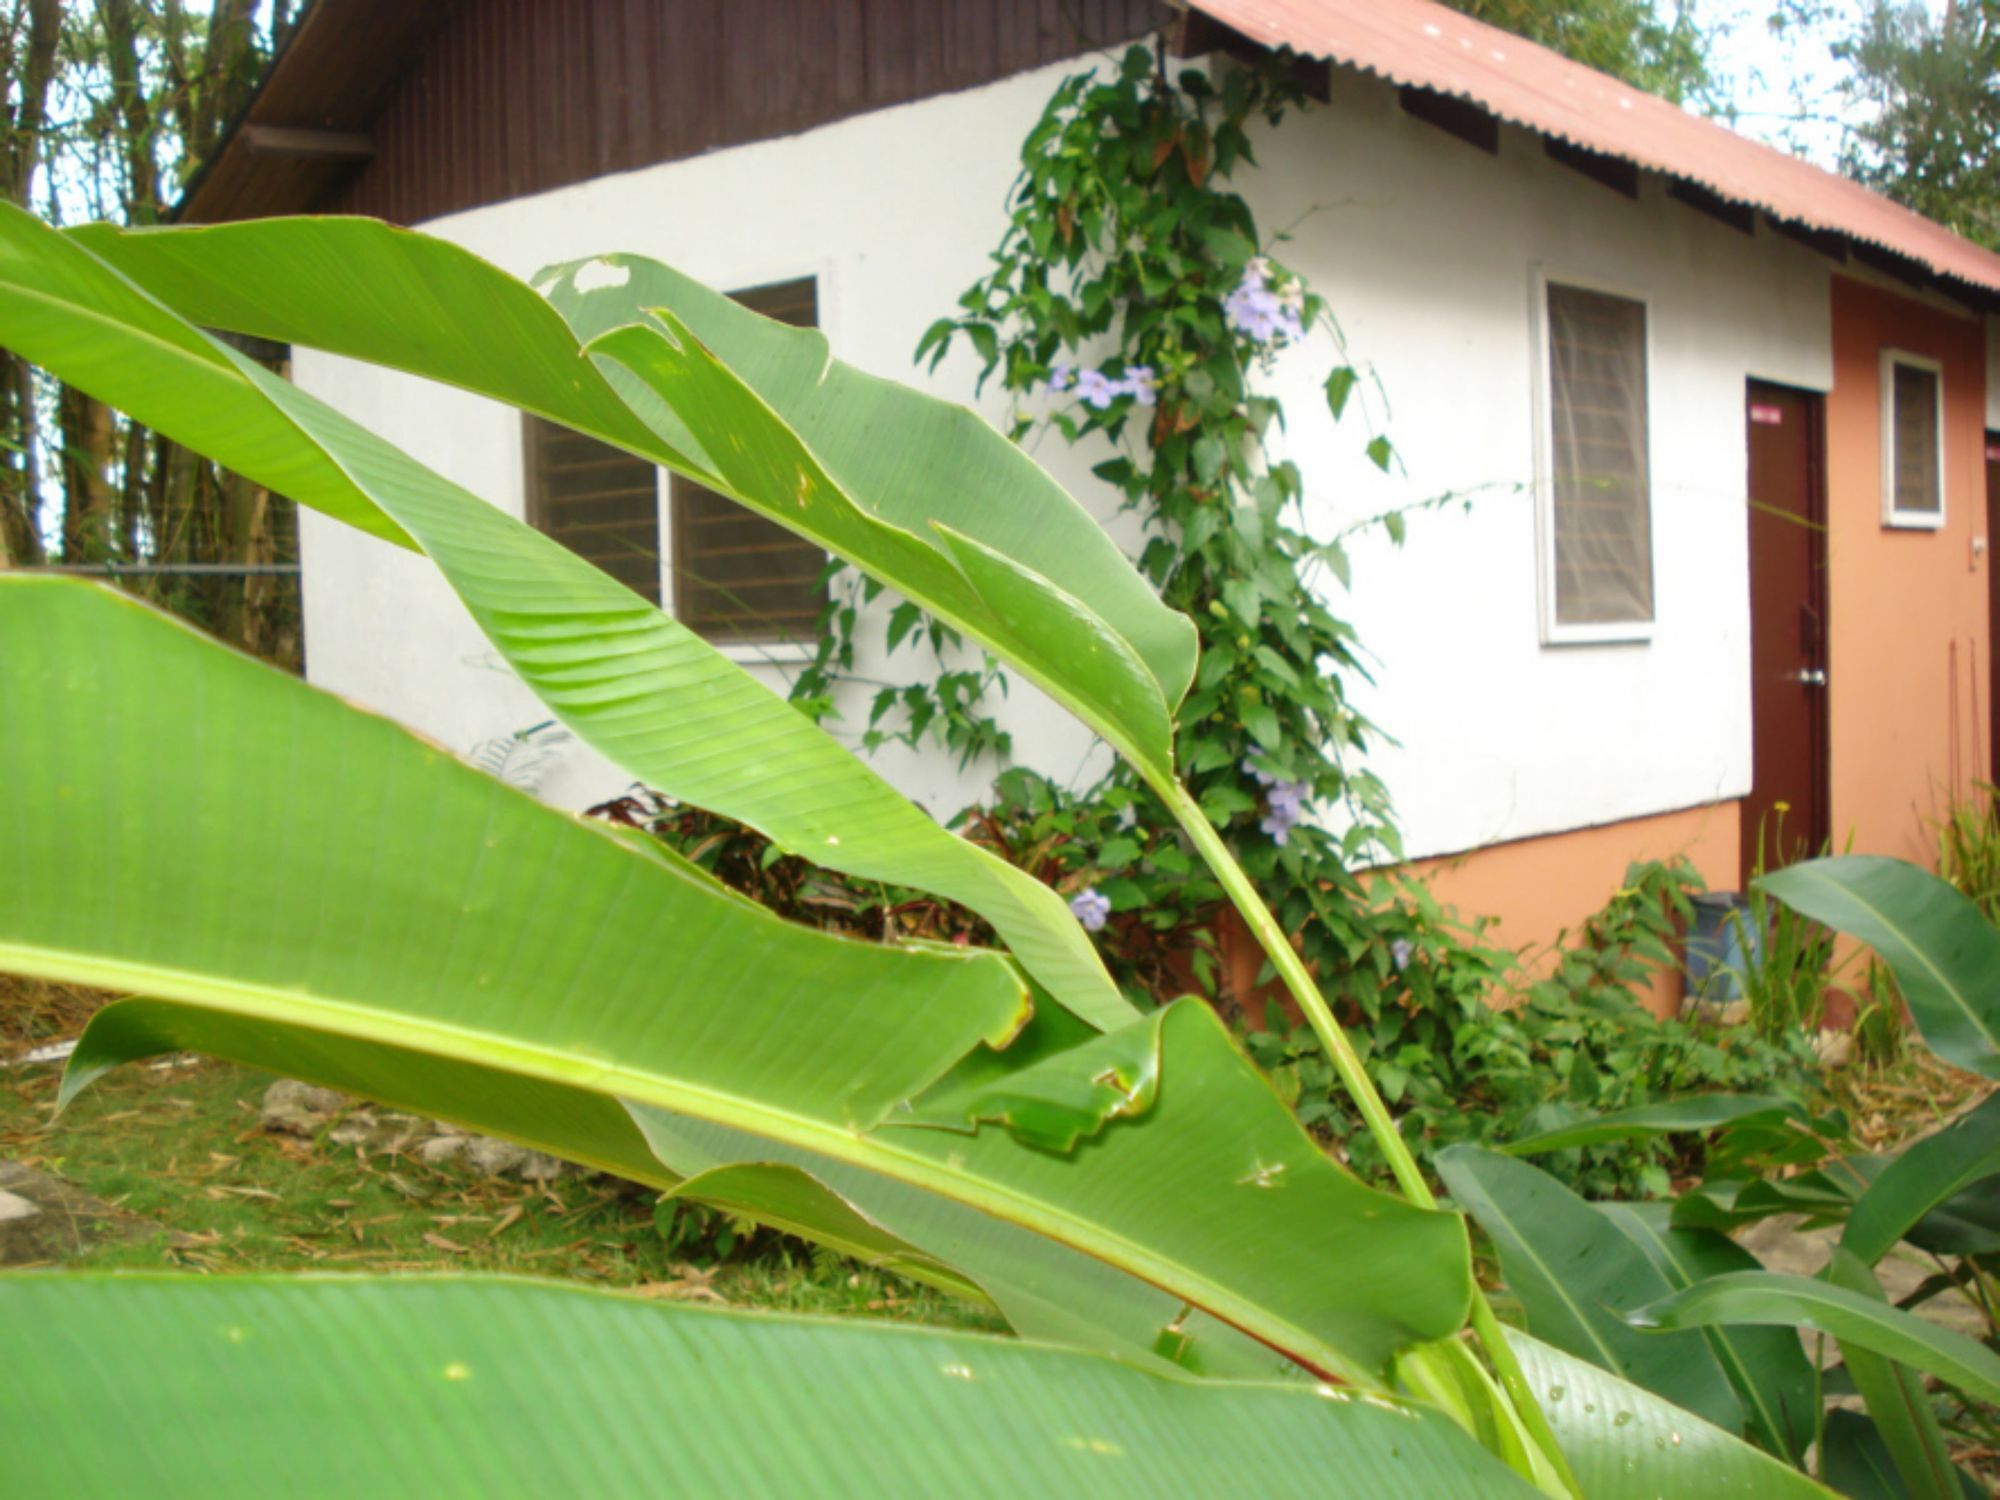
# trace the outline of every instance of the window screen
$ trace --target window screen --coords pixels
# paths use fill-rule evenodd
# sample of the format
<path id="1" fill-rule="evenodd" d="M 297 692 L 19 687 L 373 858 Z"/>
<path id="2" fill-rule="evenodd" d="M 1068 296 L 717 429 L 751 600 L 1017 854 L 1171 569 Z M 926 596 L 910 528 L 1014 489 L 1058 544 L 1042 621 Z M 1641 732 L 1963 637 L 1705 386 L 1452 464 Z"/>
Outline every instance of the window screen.
<path id="1" fill-rule="evenodd" d="M 1642 302 L 1553 283 L 1547 288 L 1549 343 L 1555 620 L 1558 625 L 1601 625 L 1651 621 L 1653 615 L 1647 415 L 1646 310 Z"/>
<path id="2" fill-rule="evenodd" d="M 1941 512 L 1942 501 L 1939 465 L 1939 436 L 1940 376 L 1936 370 L 1910 363 L 1892 360 L 1890 384 L 1892 451 L 1889 467 L 1894 513 L 1933 518 Z"/>
<path id="3" fill-rule="evenodd" d="M 765 643 L 812 636 L 825 595 L 821 580 L 828 558 L 821 547 L 691 481 L 676 475 L 672 482 L 673 549 L 675 613 L 684 623 L 711 640 Z M 739 293 L 737 300 L 770 318 L 797 326 L 817 326 L 815 281 L 807 279 Z"/>
<path id="4" fill-rule="evenodd" d="M 827 556 L 819 546 L 699 485 L 674 476 L 670 488 L 674 614 L 697 632 L 717 642 L 765 643 L 812 636 L 824 596 L 821 580 Z M 645 460 L 532 416 L 526 420 L 530 522 L 656 604 L 661 602 L 659 472 Z M 806 327 L 816 324 L 815 288 L 811 279 L 742 293 L 737 300 L 778 320 Z"/>

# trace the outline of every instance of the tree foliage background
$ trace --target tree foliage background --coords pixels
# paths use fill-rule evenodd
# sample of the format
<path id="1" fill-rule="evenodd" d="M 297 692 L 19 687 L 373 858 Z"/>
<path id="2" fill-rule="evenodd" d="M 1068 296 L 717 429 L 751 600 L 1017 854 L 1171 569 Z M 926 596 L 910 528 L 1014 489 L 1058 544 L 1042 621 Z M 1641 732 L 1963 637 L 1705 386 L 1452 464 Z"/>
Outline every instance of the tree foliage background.
<path id="1" fill-rule="evenodd" d="M 0 130 L 0 194 L 58 224 L 94 219 L 141 225 L 166 218 L 191 177 L 250 97 L 303 7 L 297 0 L 0 0 Z M 0 350 L 0 564 L 266 566 L 295 558 L 295 523 L 288 504 L 30 369 L 13 353 Z M 280 660 L 298 660 L 297 586 L 289 579 L 196 572 L 129 579 L 133 586 L 235 643 Z"/>
<path id="2" fill-rule="evenodd" d="M 1455 9 L 1550 48 L 1641 88 L 1681 103 L 1699 99 L 1711 81 L 1707 61 L 1710 32 L 1691 6 L 1664 0 L 1444 0 Z"/>
<path id="3" fill-rule="evenodd" d="M 1986 246 L 2000 248 L 2000 153 L 2000 0 L 1954 0 L 1940 12 L 1908 0 L 1878 0 L 1837 49 L 1853 69 L 1847 90 L 1854 118 L 1841 165 L 1851 176 Z"/>

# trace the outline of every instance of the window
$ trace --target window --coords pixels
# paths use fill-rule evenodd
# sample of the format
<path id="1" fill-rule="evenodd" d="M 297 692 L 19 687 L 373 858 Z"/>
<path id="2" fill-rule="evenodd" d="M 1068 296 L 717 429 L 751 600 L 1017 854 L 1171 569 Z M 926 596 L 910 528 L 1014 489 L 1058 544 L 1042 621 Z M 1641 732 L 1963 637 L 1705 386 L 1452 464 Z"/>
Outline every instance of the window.
<path id="1" fill-rule="evenodd" d="M 716 644 L 762 645 L 810 638 L 825 597 L 821 579 L 827 559 L 823 548 L 677 474 L 667 487 L 672 593 L 662 598 L 660 471 L 644 460 L 539 418 L 528 417 L 526 431 L 529 522 L 656 604 L 666 604 L 680 621 Z M 774 319 L 797 326 L 816 326 L 815 283 L 809 279 L 740 293 L 736 300 Z"/>
<path id="2" fill-rule="evenodd" d="M 1881 378 L 1883 407 L 1883 521 L 1888 526 L 1935 529 L 1943 525 L 1943 439 L 1941 366 L 1933 359 L 1887 349 L 1882 354 Z"/>
<path id="3" fill-rule="evenodd" d="M 1644 639 L 1654 615 L 1649 477 L 1646 306 L 1626 297 L 1550 282 L 1545 293 L 1546 392 L 1549 421 L 1545 454 L 1545 638 L 1557 642 Z"/>
<path id="4" fill-rule="evenodd" d="M 655 466 L 614 447 L 531 415 L 526 420 L 530 523 L 657 605 L 661 600 L 658 481 Z"/>

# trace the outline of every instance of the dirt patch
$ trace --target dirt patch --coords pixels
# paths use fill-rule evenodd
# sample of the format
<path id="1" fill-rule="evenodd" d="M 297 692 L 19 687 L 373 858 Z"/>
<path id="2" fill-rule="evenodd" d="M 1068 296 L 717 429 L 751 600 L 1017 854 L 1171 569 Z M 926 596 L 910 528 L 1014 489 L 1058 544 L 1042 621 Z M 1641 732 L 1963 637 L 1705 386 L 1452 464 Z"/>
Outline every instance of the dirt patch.
<path id="1" fill-rule="evenodd" d="M 117 997 L 100 990 L 0 974 L 0 1061 L 7 1061 L 50 1040 L 76 1036 L 96 1011 Z"/>

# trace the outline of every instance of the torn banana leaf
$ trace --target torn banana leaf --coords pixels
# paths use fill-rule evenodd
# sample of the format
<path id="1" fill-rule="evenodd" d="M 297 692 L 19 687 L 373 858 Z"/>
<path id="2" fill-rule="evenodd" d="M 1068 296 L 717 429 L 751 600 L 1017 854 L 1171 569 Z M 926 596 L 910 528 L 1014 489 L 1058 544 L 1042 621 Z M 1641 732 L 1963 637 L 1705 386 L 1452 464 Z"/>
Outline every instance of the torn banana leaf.
<path id="1" fill-rule="evenodd" d="M 1134 1018 L 1087 937 L 1054 890 L 949 832 L 714 647 L 547 536 L 485 503 L 193 327 L 64 235 L 9 205 L 0 205 L 0 343 L 162 432 L 297 501 L 429 556 L 491 641 L 554 714 L 613 762 L 657 790 L 744 822 L 813 861 L 860 876 L 914 886 L 966 905 L 992 923 L 1014 954 L 1063 1004 L 1102 1030 Z M 615 400 L 539 297 L 461 252 L 374 224 L 390 245 L 431 245 L 471 288 L 498 298 L 437 342 L 502 358 L 489 341 L 520 347 L 504 368 L 526 384 L 567 391 L 574 418 L 610 426 Z M 281 283 L 325 298 L 341 272 L 294 249 Z M 332 324 L 357 327 L 390 296 L 386 285 L 361 303 L 323 308 Z M 422 322 L 405 309 L 393 322 L 407 332 Z M 625 438 L 643 431 L 628 415 Z"/>

